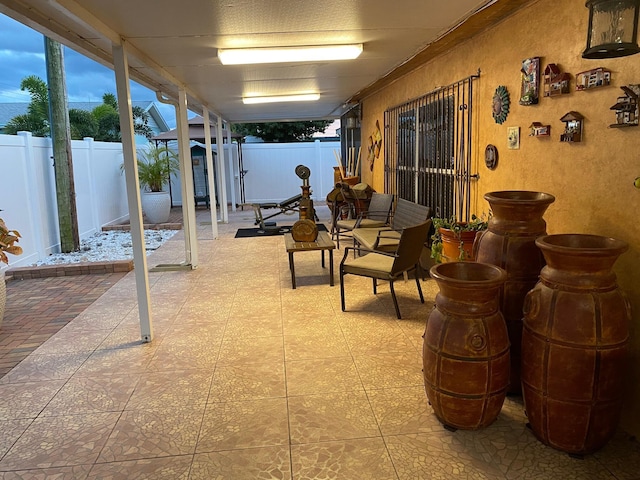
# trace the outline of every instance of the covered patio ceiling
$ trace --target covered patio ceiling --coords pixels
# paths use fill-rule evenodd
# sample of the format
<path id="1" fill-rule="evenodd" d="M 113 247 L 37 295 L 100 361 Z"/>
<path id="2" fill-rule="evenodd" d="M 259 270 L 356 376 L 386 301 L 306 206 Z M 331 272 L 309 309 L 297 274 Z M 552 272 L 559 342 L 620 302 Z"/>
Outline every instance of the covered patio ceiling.
<path id="1" fill-rule="evenodd" d="M 1 12 L 109 67 L 113 67 L 112 45 L 126 42 L 131 78 L 173 100 L 177 99 L 180 86 L 186 91 L 189 108 L 201 114 L 203 106 L 230 123 L 327 119 L 338 118 L 361 99 L 442 50 L 493 23 L 531 0 L 396 0 L 327 0 L 321 3 L 302 0 L 81 0 L 0 0 Z M 217 56 L 218 49 L 225 48 L 363 43 L 363 53 L 355 60 L 249 65 L 222 65 Z M 241 97 L 251 94 L 269 95 L 301 94 L 313 92 L 320 93 L 320 101 L 244 105 Z"/>

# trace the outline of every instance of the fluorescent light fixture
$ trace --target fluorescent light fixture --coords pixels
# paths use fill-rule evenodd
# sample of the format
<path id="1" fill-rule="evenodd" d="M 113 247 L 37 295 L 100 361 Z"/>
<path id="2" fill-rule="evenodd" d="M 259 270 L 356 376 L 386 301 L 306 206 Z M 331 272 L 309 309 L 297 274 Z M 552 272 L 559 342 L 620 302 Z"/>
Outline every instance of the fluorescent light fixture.
<path id="1" fill-rule="evenodd" d="M 301 94 L 295 95 L 273 96 L 265 96 L 243 97 L 243 103 L 246 104 L 274 103 L 281 102 L 313 101 L 317 101 L 321 96 L 317 93 L 312 94 Z"/>
<path id="2" fill-rule="evenodd" d="M 234 49 L 218 49 L 218 57 L 223 65 L 270 63 L 317 61 L 340 60 L 345 60 L 357 58 L 362 52 L 363 48 L 363 44 L 351 44 L 347 45 L 331 45 L 288 47 L 258 48 Z"/>

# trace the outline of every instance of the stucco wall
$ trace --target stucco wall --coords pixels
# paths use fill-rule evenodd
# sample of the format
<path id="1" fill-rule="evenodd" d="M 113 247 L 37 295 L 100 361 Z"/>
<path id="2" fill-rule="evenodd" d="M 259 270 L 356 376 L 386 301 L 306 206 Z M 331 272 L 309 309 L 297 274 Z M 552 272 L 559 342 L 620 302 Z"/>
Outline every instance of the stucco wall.
<path id="1" fill-rule="evenodd" d="M 582 59 L 581 54 L 585 46 L 588 16 L 583 0 L 539 0 L 531 3 L 503 21 L 423 66 L 363 101 L 362 143 L 374 129 L 376 119 L 382 124 L 386 109 L 473 74 L 480 68 L 481 76 L 477 84 L 474 105 L 475 133 L 473 139 L 473 159 L 476 171 L 481 175 L 471 199 L 477 213 L 489 211 L 482 194 L 490 191 L 522 189 L 551 193 L 557 198 L 545 215 L 548 233 L 589 233 L 613 237 L 627 241 L 631 249 L 620 257 L 615 268 L 619 284 L 628 293 L 633 311 L 630 368 L 619 374 L 627 376 L 629 389 L 622 422 L 625 431 L 640 435 L 640 254 L 640 190 L 633 188 L 634 179 L 640 175 L 640 128 L 608 128 L 615 120 L 615 112 L 609 109 L 622 93 L 620 86 L 640 82 L 640 54 L 619 59 L 591 60 Z M 541 71 L 548 63 L 557 63 L 564 72 L 572 73 L 571 94 L 550 98 L 540 96 L 539 105 L 523 106 L 518 104 L 520 93 L 520 69 L 523 58 L 541 56 Z M 612 71 L 612 85 L 595 90 L 575 92 L 575 73 L 603 66 Z M 565 125 L 559 119 L 572 109 L 585 116 L 583 142 L 570 144 L 558 141 Z M 499 85 L 506 85 L 511 95 L 511 111 L 503 125 L 496 124 L 491 115 L 492 94 Z M 384 189 L 384 150 L 371 172 L 363 172 L 363 179 L 380 192 Z M 487 144 L 497 145 L 499 152 L 498 168 L 492 171 L 484 166 L 484 150 Z M 528 137 L 529 127 L 534 120 L 551 125 L 551 138 Z M 507 149 L 507 130 L 508 126 L 519 126 L 521 130 L 520 150 Z"/>

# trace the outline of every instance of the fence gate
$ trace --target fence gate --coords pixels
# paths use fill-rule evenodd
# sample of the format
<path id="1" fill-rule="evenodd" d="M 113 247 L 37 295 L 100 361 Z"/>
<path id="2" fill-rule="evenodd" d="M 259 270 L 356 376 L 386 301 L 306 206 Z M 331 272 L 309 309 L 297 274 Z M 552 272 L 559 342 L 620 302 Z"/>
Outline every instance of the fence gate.
<path id="1" fill-rule="evenodd" d="M 448 86 L 439 88 L 421 97 L 389 109 L 385 113 L 385 192 L 392 193 L 402 198 L 432 207 L 437 217 L 448 217 L 455 215 L 459 220 L 468 221 L 470 214 L 470 182 L 478 176 L 471 173 L 473 84 L 479 77 L 479 73 Z"/>

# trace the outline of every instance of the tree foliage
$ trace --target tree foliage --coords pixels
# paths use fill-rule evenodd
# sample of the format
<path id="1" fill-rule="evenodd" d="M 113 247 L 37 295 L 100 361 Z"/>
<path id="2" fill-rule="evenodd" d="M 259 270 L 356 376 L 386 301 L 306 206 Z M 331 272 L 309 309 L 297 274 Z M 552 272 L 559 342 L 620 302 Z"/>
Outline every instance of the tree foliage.
<path id="1" fill-rule="evenodd" d="M 106 92 L 103 96 L 103 104 L 96 107 L 91 113 L 97 121 L 97 131 L 95 139 L 108 142 L 121 142 L 120 122 L 116 95 Z M 148 139 L 152 138 L 153 133 L 149 124 L 149 113 L 137 106 L 133 106 L 132 111 L 134 123 L 134 130 L 136 134 L 144 135 Z"/>
<path id="2" fill-rule="evenodd" d="M 69 109 L 69 119 L 72 139 L 81 139 L 85 137 L 93 137 L 96 141 L 115 142 L 121 142 L 120 123 L 116 95 L 106 92 L 103 96 L 103 104 L 96 107 L 90 112 L 79 109 Z M 34 136 L 41 137 L 50 136 L 49 116 L 49 101 L 47 84 L 37 76 L 32 75 L 24 78 L 21 83 L 21 90 L 30 92 L 31 100 L 26 114 L 13 117 L 5 126 L 5 134 L 15 134 L 19 131 L 30 131 Z M 135 105 L 132 109 L 134 124 L 134 132 L 150 139 L 153 133 L 149 124 L 149 113 Z"/>
<path id="3" fill-rule="evenodd" d="M 71 133 L 71 139 L 81 139 L 87 137 L 96 138 L 98 129 L 98 125 L 96 120 L 92 113 L 81 109 L 69 109 L 69 117 Z"/>
<path id="4" fill-rule="evenodd" d="M 167 147 L 151 146 L 138 152 L 138 173 L 140 185 L 153 193 L 163 191 L 163 185 L 169 181 L 171 174 L 175 174 L 179 172 L 179 160 L 178 155 Z"/>
<path id="5" fill-rule="evenodd" d="M 245 136 L 250 135 L 260 138 L 266 142 L 280 142 L 278 143 L 303 141 L 311 139 L 314 133 L 323 133 L 326 129 L 333 121 L 329 120 L 321 120 L 317 121 L 287 122 L 259 123 L 236 124 L 232 125 L 232 130 Z"/>
<path id="6" fill-rule="evenodd" d="M 47 86 L 45 82 L 34 74 L 25 78 L 21 81 L 20 88 L 23 91 L 28 91 L 31 97 L 31 101 L 28 107 L 26 114 L 16 116 L 7 122 L 4 129 L 7 134 L 15 134 L 19 131 L 29 131 L 35 136 L 49 136 L 50 129 L 49 122 L 49 107 Z"/>

